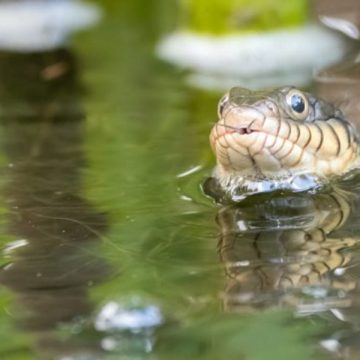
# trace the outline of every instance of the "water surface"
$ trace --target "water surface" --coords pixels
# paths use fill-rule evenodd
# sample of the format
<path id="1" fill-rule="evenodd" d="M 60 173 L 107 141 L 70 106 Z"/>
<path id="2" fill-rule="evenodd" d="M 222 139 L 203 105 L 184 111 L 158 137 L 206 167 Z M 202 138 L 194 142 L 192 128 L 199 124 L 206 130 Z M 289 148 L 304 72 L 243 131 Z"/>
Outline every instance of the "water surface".
<path id="1" fill-rule="evenodd" d="M 219 206 L 201 192 L 201 183 L 210 175 L 213 164 L 207 136 L 215 119 L 218 94 L 195 90 L 186 85 L 183 73 L 157 60 L 153 53 L 154 45 L 161 34 L 169 29 L 172 13 L 167 2 L 159 2 L 156 7 L 135 1 L 128 4 L 104 6 L 110 13 L 100 26 L 76 39 L 68 48 L 41 54 L 0 54 L 0 119 L 1 222 L 2 265 L 0 273 L 0 331 L 1 335 L 0 358 L 6 359 L 300 359 L 345 358 L 357 359 L 359 289 L 358 242 L 359 177 L 355 176 L 317 194 L 280 193 L 249 198 L 237 206 Z"/>

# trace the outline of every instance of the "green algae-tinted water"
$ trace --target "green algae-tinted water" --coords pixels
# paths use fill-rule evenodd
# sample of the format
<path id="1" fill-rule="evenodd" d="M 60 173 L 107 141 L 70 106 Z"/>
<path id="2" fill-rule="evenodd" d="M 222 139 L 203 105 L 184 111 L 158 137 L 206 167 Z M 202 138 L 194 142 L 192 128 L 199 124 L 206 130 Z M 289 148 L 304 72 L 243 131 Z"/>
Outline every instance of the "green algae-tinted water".
<path id="1" fill-rule="evenodd" d="M 324 359 L 347 352 L 356 360 L 359 320 L 357 314 L 359 305 L 357 193 L 358 183 L 356 177 L 342 184 L 343 191 L 327 190 L 320 194 L 276 194 L 247 199 L 240 207 L 223 207 L 216 205 L 202 194 L 200 185 L 211 172 L 213 162 L 208 143 L 208 133 L 215 118 L 218 94 L 197 91 L 186 85 L 183 73 L 157 60 L 153 54 L 154 45 L 161 34 L 169 29 L 174 16 L 171 4 L 165 1 L 144 5 L 140 0 L 116 5 L 109 1 L 104 20 L 98 27 L 76 38 L 69 48 L 42 54 L 0 54 L 0 70 L 1 218 L 0 325 L 0 359 L 247 359 Z"/>

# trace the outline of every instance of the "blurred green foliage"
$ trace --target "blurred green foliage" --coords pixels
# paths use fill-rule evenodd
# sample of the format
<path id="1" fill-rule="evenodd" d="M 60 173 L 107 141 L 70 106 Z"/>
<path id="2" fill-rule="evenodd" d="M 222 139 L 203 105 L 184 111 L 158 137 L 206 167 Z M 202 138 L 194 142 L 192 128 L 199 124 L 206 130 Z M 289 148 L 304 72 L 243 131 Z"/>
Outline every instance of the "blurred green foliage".
<path id="1" fill-rule="evenodd" d="M 255 32 L 297 26 L 302 24 L 306 21 L 308 14 L 308 0 L 289 0 L 285 1 L 279 0 L 230 0 L 226 1 L 220 0 L 181 0 L 181 13 L 180 11 L 181 24 L 184 30 L 192 30 L 196 32 L 213 34 L 218 35 L 237 32 Z"/>
<path id="2" fill-rule="evenodd" d="M 291 319 L 291 315 L 276 311 L 267 310 L 263 312 L 243 314 L 214 314 L 210 317 L 198 320 L 183 328 L 167 329 L 161 337 L 157 349 L 160 355 L 160 359 L 182 359 L 191 358 L 211 360 L 225 359 L 248 360 L 291 360 L 316 359 L 314 348 L 306 345 L 309 336 L 314 335 L 321 329 L 320 324 L 303 321 L 296 323 Z"/>

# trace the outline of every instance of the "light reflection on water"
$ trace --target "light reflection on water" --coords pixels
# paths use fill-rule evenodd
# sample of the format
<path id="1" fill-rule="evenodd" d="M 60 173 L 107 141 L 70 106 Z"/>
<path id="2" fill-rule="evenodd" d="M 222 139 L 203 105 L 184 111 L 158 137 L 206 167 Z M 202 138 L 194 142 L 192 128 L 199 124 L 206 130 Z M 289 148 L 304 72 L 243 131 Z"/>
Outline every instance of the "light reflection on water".
<path id="1" fill-rule="evenodd" d="M 1 61 L 3 88 L 1 94 L 4 100 L 1 126 L 2 150 L 7 162 L 12 165 L 2 169 L 3 178 L 2 197 L 6 220 L 2 229 L 3 237 L 16 239 L 6 244 L 4 251 L 6 264 L 0 271 L 0 283 L 14 294 L 14 302 L 10 309 L 17 323 L 28 332 L 35 334 L 35 346 L 39 348 L 41 354 L 51 353 L 58 347 L 57 353 L 66 352 L 77 345 L 63 343 L 52 334 L 59 323 L 90 314 L 92 306 L 88 295 L 90 287 L 104 281 L 109 275 L 109 265 L 97 252 L 101 235 L 108 227 L 108 216 L 94 208 L 81 194 L 82 184 L 80 173 L 85 164 L 83 146 L 84 113 L 81 105 L 76 60 L 70 51 L 61 50 L 42 54 L 32 55 L 2 54 Z M 17 85 L 11 77 L 7 78 L 7 72 L 17 72 L 21 79 Z M 43 71 L 53 69 L 54 79 L 42 78 Z M 9 105 L 6 101 L 7 96 L 14 102 Z M 30 83 L 29 87 L 23 89 L 23 83 Z"/>

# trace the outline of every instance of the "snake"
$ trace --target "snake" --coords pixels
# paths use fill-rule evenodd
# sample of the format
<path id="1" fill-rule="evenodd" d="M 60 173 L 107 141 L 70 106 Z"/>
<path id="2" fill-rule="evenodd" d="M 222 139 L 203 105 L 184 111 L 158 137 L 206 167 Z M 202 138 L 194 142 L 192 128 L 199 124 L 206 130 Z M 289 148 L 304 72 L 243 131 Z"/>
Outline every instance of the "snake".
<path id="1" fill-rule="evenodd" d="M 218 102 L 218 120 L 212 128 L 210 135 L 210 143 L 216 158 L 216 165 L 213 175 L 222 189 L 232 193 L 243 186 L 261 190 L 266 182 L 271 189 L 281 187 L 285 184 L 291 188 L 296 178 L 310 176 L 320 180 L 342 175 L 359 166 L 359 136 L 353 124 L 346 119 L 342 111 L 330 103 L 312 94 L 291 86 L 285 86 L 277 89 L 254 91 L 240 87 L 233 87 Z"/>

